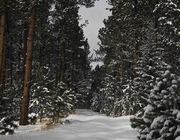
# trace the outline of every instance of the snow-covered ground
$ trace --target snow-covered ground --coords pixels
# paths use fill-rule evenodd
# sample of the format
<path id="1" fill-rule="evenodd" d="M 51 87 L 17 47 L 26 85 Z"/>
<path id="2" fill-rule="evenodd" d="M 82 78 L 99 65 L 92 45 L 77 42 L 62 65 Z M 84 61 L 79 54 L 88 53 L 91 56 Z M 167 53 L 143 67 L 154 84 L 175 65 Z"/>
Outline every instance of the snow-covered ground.
<path id="1" fill-rule="evenodd" d="M 136 140 L 136 136 L 137 134 L 135 130 L 134 130 L 130 127 L 129 116 L 125 117 L 114 118 L 105 116 L 94 112 L 89 110 L 77 110 L 77 113 L 74 115 L 70 115 L 67 119 L 71 121 L 65 125 L 60 125 L 53 129 L 46 130 L 40 131 L 39 126 L 27 126 L 21 127 L 18 131 L 17 130 L 15 135 L 11 136 L 0 136 L 0 140 Z"/>

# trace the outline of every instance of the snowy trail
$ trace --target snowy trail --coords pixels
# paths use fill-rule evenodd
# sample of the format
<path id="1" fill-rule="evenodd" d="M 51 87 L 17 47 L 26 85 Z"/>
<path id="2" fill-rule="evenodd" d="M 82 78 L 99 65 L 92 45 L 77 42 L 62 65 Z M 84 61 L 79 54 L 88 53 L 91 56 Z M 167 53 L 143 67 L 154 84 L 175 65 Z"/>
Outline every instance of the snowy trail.
<path id="1" fill-rule="evenodd" d="M 70 115 L 67 119 L 71 121 L 71 123 L 66 125 L 60 125 L 60 126 L 53 129 L 48 130 L 44 131 L 39 131 L 35 130 L 31 132 L 23 131 L 18 133 L 13 136 L 10 136 L 0 137 L 0 140 L 136 140 L 136 135 L 137 135 L 136 131 L 131 128 L 130 126 L 129 117 L 124 117 L 114 118 L 105 116 L 94 112 L 89 110 L 77 110 L 77 113 L 74 115 Z M 26 130 L 25 128 L 22 129 Z"/>

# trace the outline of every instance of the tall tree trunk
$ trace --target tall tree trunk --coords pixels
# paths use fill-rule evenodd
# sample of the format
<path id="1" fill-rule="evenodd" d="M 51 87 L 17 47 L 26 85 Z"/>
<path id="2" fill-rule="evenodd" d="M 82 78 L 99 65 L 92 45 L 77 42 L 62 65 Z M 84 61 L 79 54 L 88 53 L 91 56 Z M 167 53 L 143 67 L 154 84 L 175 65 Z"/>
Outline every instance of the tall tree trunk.
<path id="1" fill-rule="evenodd" d="M 138 11 L 138 0 L 134 0 L 134 9 L 136 15 Z"/>
<path id="2" fill-rule="evenodd" d="M 74 48 L 73 47 L 72 58 L 72 64 L 71 77 L 71 85 L 73 86 L 75 82 L 75 58 L 76 60 L 75 55 L 76 53 Z"/>
<path id="3" fill-rule="evenodd" d="M 57 67 L 57 72 L 56 83 L 63 82 L 64 82 L 64 78 L 65 66 L 65 48 L 63 43 L 62 46 L 59 51 L 59 67 Z"/>
<path id="4" fill-rule="evenodd" d="M 30 89 L 31 74 L 32 66 L 32 55 L 33 43 L 33 39 L 35 24 L 36 8 L 36 0 L 35 0 L 32 8 L 32 13 L 29 19 L 29 29 L 27 39 L 27 48 L 25 70 L 24 80 L 23 95 L 21 105 L 20 123 L 20 125 L 27 125 L 28 123 L 28 113 L 29 103 L 29 99 L 30 93 L 29 95 Z"/>
<path id="5" fill-rule="evenodd" d="M 23 67 L 22 71 L 23 73 L 23 82 L 24 80 L 25 75 L 24 77 L 25 73 L 25 71 L 26 59 L 27 45 L 28 34 L 29 32 L 28 26 L 28 22 L 25 22 L 24 25 L 24 29 L 23 42 L 22 43 L 24 44 L 23 49 L 23 57 L 22 55 L 23 59 L 23 63 L 22 61 Z"/>
<path id="6" fill-rule="evenodd" d="M 5 81 L 5 58 L 6 54 L 5 56 L 6 50 L 6 15 L 4 14 L 5 15 L 1 15 L 0 18 L 0 93 L 3 93 Z"/>
<path id="7" fill-rule="evenodd" d="M 156 11 L 154 17 L 155 18 L 155 22 L 154 24 L 156 31 L 158 27 L 158 13 Z M 155 7 L 158 3 L 159 5 L 159 0 L 156 0 L 155 3 Z"/>
<path id="8" fill-rule="evenodd" d="M 59 70 L 59 82 L 64 82 L 64 73 L 65 69 L 64 71 L 65 65 L 64 67 L 65 63 L 65 48 L 63 45 L 60 49 L 60 63 L 59 67 L 60 65 Z"/>
<path id="9" fill-rule="evenodd" d="M 133 56 L 134 61 L 133 64 L 134 62 L 133 66 L 134 64 L 133 68 L 134 66 L 133 71 L 133 78 L 137 77 L 137 70 L 138 66 L 139 54 L 139 40 L 138 42 L 139 38 L 138 40 L 139 33 L 138 28 L 139 25 L 137 24 L 139 24 L 137 20 L 139 19 L 137 19 L 138 17 L 137 18 L 138 10 L 138 1 L 136 0 L 134 0 L 134 13 L 135 21 L 137 26 L 135 26 L 136 30 L 134 36 L 135 40 Z"/>
<path id="10" fill-rule="evenodd" d="M 133 72 L 133 78 L 134 78 L 138 76 L 137 73 L 139 65 L 138 63 L 139 57 L 139 50 L 140 52 L 139 45 L 139 41 L 136 41 L 136 42 L 133 54 L 134 56 L 133 57 L 134 61 L 133 64 L 134 62 L 133 67 L 134 67 L 133 70 L 134 74 Z"/>

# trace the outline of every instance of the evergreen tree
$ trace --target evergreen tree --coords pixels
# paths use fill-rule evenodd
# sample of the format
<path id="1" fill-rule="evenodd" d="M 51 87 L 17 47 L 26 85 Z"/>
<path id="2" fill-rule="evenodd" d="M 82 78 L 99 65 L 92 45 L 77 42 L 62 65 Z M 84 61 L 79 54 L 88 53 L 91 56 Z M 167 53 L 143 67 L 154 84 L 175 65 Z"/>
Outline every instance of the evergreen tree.
<path id="1" fill-rule="evenodd" d="M 30 88 L 31 75 L 32 67 L 32 59 L 33 43 L 33 37 L 35 30 L 35 26 L 36 22 L 35 18 L 36 14 L 36 6 L 38 1 L 34 0 L 32 3 L 32 12 L 29 18 L 28 27 L 27 45 L 26 61 L 25 66 L 24 85 L 23 90 L 23 94 L 21 106 L 20 125 L 27 125 L 28 123 L 28 114 L 29 100 L 30 94 L 29 96 Z"/>
<path id="2" fill-rule="evenodd" d="M 0 6 L 1 19 L 6 19 L 1 21 L 0 32 L 2 37 L 0 42 L 1 54 L 2 59 L 0 60 L 1 78 L 1 87 L 3 87 L 2 104 L 2 108 L 6 105 L 3 103 L 8 101 L 3 100 L 7 98 L 12 104 L 9 104 L 9 110 L 13 110 L 13 117 L 5 111 L 0 111 L 7 115 L 1 116 L 3 117 L 9 116 L 12 120 L 8 122 L 19 121 L 19 114 L 21 114 L 21 124 L 29 124 L 29 119 L 34 112 L 37 118 L 43 119 L 43 117 L 52 117 L 55 121 L 58 116 L 64 117 L 75 110 L 75 106 L 78 107 L 78 104 L 83 102 L 83 107 L 87 106 L 86 99 L 90 98 L 90 88 L 86 89 L 86 83 L 91 87 L 90 64 L 88 59 L 89 49 L 88 41 L 84 37 L 81 27 L 78 22 L 79 18 L 78 12 L 80 4 L 92 6 L 89 1 L 82 1 L 79 4 L 77 0 L 61 1 L 55 1 L 57 0 L 46 1 L 42 0 L 38 1 L 25 1 L 18 0 L 12 1 L 10 0 L 6 1 L 2 0 Z M 24 95 L 23 100 L 25 104 L 20 103 L 21 99 L 23 86 L 23 80 L 24 84 Z M 29 101 L 31 105 L 27 105 Z M 20 111 L 20 104 L 21 104 L 21 113 Z M 79 102 L 77 100 L 78 97 Z"/>
<path id="3" fill-rule="evenodd" d="M 98 64 L 93 71 L 92 69 L 92 79 L 93 79 L 91 87 L 92 100 L 91 101 L 91 109 L 95 111 L 100 112 L 101 108 L 102 109 L 101 105 L 102 101 L 101 98 L 102 98 L 101 94 L 99 94 L 101 90 L 101 89 L 103 86 L 102 81 L 105 75 L 105 67 L 102 66 L 101 68 Z"/>
<path id="4" fill-rule="evenodd" d="M 0 3 L 0 134 L 12 134 L 14 133 L 14 129 L 18 126 L 14 122 L 17 117 L 14 110 L 14 104 L 15 96 L 13 95 L 15 88 L 14 86 L 9 87 L 9 83 L 7 83 L 9 77 L 8 77 L 7 73 L 8 69 L 7 68 L 7 64 L 8 60 L 6 56 L 7 56 L 9 39 L 8 41 L 9 33 L 9 19 L 10 15 L 8 14 L 12 11 L 8 9 L 13 9 L 13 11 L 15 7 L 13 7 L 16 2 L 10 0 L 6 1 L 5 0 L 1 0 Z"/>
<path id="5" fill-rule="evenodd" d="M 6 94 L 6 96 L 4 95 L 2 96 L 1 94 L 0 99 L 0 135 L 12 134 L 14 133 L 14 129 L 17 128 L 17 123 L 16 125 L 15 120 L 16 116 L 13 114 L 11 113 L 13 112 L 12 107 L 13 105 L 11 103 L 13 100 L 10 98 L 12 96 L 8 97 L 9 94 Z"/>
<path id="6" fill-rule="evenodd" d="M 135 102 L 129 105 L 129 99 L 133 100 L 134 99 L 138 99 L 138 95 L 134 93 L 139 91 L 135 91 L 134 84 L 134 78 L 137 77 L 136 72 L 138 65 L 138 61 L 141 53 L 140 50 L 140 45 L 144 45 L 144 41 L 146 40 L 146 30 L 145 28 L 147 23 L 142 19 L 146 16 L 140 14 L 144 9 L 135 1 L 109 1 L 113 7 L 111 10 L 113 15 L 108 18 L 109 19 L 104 21 L 105 25 L 105 28 L 100 29 L 99 36 L 101 42 L 100 47 L 100 51 L 105 54 L 104 61 L 107 70 L 107 74 L 109 68 L 115 74 L 111 75 L 120 83 L 120 91 L 123 95 L 119 97 L 115 103 L 112 103 L 116 106 L 122 106 L 122 104 L 127 104 L 125 108 L 118 109 L 117 114 L 128 114 L 132 114 L 136 112 L 140 106 L 140 101 Z M 122 99 L 124 94 L 123 102 L 121 105 L 121 97 Z M 125 90 L 127 86 L 130 89 Z M 133 108 L 132 105 L 138 106 Z M 131 111 L 126 112 L 128 109 L 129 111 L 131 107 Z M 127 91 L 130 93 L 125 93 Z M 129 97 L 124 97 L 127 95 Z M 119 107 L 114 107 L 117 108 Z"/>
<path id="7" fill-rule="evenodd" d="M 167 67 L 167 63 L 171 65 L 173 72 L 178 73 L 178 69 L 179 49 L 178 50 L 179 39 L 177 41 L 179 21 L 179 5 L 178 1 L 125 1 L 113 0 L 108 2 L 112 5 L 111 9 L 112 14 L 108 19 L 104 21 L 105 27 L 100 29 L 99 34 L 99 38 L 101 41 L 99 50 L 104 56 L 104 66 L 106 75 L 104 79 L 108 79 L 108 83 L 102 84 L 107 80 L 102 80 L 100 88 L 98 92 L 93 94 L 92 108 L 99 111 L 107 108 L 102 105 L 103 100 L 108 103 L 108 98 L 114 97 L 114 88 L 109 88 L 110 83 L 120 88 L 119 90 L 120 96 L 116 96 L 116 99 L 107 104 L 110 107 L 107 114 L 115 116 L 131 114 L 134 114 L 139 111 L 138 114 L 142 114 L 141 109 L 147 105 L 150 93 L 156 78 L 162 76 Z M 106 89 L 108 94 L 104 94 Z M 119 85 L 114 84 L 119 82 Z M 109 76 L 112 78 L 107 78 Z"/>
<path id="8" fill-rule="evenodd" d="M 165 58 L 166 62 L 170 64 L 173 68 L 173 72 L 178 73 L 179 66 L 179 61 L 177 61 L 179 58 L 179 27 L 180 23 L 179 19 L 180 17 L 180 13 L 179 9 L 180 9 L 179 1 L 177 0 L 166 0 L 164 1 L 159 1 L 154 10 L 154 12 L 158 17 L 158 26 L 159 38 L 161 42 L 161 44 L 165 50 Z"/>
<path id="9" fill-rule="evenodd" d="M 131 122 L 133 127 L 139 128 L 140 132 L 139 139 L 175 139 L 177 133 L 175 132 L 177 127 L 175 123 L 174 118 L 176 118 L 176 114 L 171 110 L 178 109 L 175 107 L 169 107 L 169 113 L 166 113 L 166 109 L 162 107 L 161 103 L 164 99 L 167 104 L 167 106 L 171 101 L 168 104 L 165 98 L 167 93 L 169 93 L 169 98 L 173 99 L 178 98 L 178 93 L 176 90 L 177 97 L 173 97 L 175 93 L 170 92 L 176 92 L 171 90 L 164 92 L 164 88 L 172 89 L 173 85 L 172 80 L 171 82 L 173 76 L 176 77 L 175 74 L 169 74 L 171 78 L 164 78 L 171 72 L 165 70 L 170 68 L 166 63 L 166 62 L 172 65 L 171 71 L 177 73 L 178 65 L 178 54 L 177 56 L 178 51 L 176 39 L 176 34 L 171 28 L 175 29 L 176 28 L 175 24 L 168 24 L 173 21 L 173 22 L 178 23 L 177 21 L 178 17 L 176 16 L 178 7 L 178 1 L 159 1 L 158 3 L 154 3 L 152 7 L 152 13 L 154 17 L 154 33 L 152 35 L 154 42 L 150 50 L 150 54 L 149 61 L 145 66 L 148 66 L 145 77 L 150 76 L 153 78 L 148 82 L 150 86 L 146 86 L 148 90 L 142 92 L 147 93 L 145 100 L 148 104 L 146 107 L 137 113 L 135 118 L 132 118 Z M 159 100 L 156 105 L 150 103 L 150 99 L 152 102 L 152 98 L 155 100 Z M 154 80 L 156 86 L 152 90 L 152 85 L 154 85 Z M 171 21 L 169 18 L 169 14 L 171 14 Z M 157 122 L 161 124 L 157 126 Z M 168 54 L 171 57 L 167 57 Z M 164 75 L 164 71 L 166 71 L 165 74 Z M 176 100 L 174 103 L 176 104 Z"/>
<path id="10" fill-rule="evenodd" d="M 139 128 L 139 130 L 140 134 L 138 138 L 141 139 L 160 139 L 167 140 L 165 139 L 174 140 L 178 135 L 177 131 L 178 127 L 178 123 L 176 118 L 179 108 L 179 79 L 176 75 L 170 72 L 170 65 L 168 68 L 161 77 L 157 77 L 153 89 L 151 90 L 150 95 L 148 99 L 148 104 L 143 110 L 143 114 L 139 114 L 139 119 L 135 121 L 136 123 L 132 123 L 132 126 L 135 127 Z M 137 123 L 138 121 L 140 124 Z"/>

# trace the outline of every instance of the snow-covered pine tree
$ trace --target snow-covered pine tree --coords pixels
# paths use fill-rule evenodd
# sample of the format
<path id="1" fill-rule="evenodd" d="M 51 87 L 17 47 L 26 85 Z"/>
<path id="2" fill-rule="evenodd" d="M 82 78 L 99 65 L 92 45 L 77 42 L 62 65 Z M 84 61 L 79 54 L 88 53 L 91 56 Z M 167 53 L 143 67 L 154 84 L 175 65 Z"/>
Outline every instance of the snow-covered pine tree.
<path id="1" fill-rule="evenodd" d="M 79 24 L 79 17 L 78 12 L 79 8 L 78 4 L 76 0 L 67 0 L 65 1 L 55 1 L 55 8 L 52 15 L 54 18 L 52 22 L 52 28 L 54 44 L 54 49 L 53 53 L 55 53 L 55 56 L 52 61 L 54 62 L 56 71 L 56 81 L 57 83 L 62 81 L 67 84 L 68 87 L 72 88 L 76 95 L 77 95 L 77 99 L 80 99 L 79 103 L 83 103 L 84 102 L 84 98 L 81 101 L 81 97 L 85 97 L 85 99 L 89 91 L 87 92 L 82 91 L 85 87 L 84 85 L 85 83 L 89 85 L 90 81 L 90 64 L 88 58 L 89 50 L 89 46 L 87 41 L 88 40 L 84 38 L 83 31 Z M 60 15 L 63 18 L 59 18 Z M 79 106 L 77 101 L 77 106 Z M 87 105 L 82 105 L 85 106 Z"/>
<path id="2" fill-rule="evenodd" d="M 17 128 L 17 124 L 15 123 L 16 117 L 17 119 L 16 113 L 16 111 L 15 113 L 13 109 L 14 103 L 13 105 L 14 100 L 13 102 L 12 92 L 10 91 L 9 93 L 5 91 L 4 93 L 6 94 L 1 94 L 0 97 L 0 135 L 14 134 L 12 133 L 14 133 L 14 129 Z"/>
<path id="3" fill-rule="evenodd" d="M 148 105 L 143 109 L 144 111 L 141 118 L 137 121 L 141 124 L 137 126 L 136 126 L 139 130 L 139 134 L 138 138 L 141 140 L 153 140 L 157 139 L 168 140 L 173 140 L 179 135 L 178 131 L 179 125 L 178 121 L 177 116 L 178 113 L 180 108 L 179 107 L 180 100 L 179 95 L 180 82 L 179 77 L 178 77 L 174 74 L 170 72 L 171 67 L 169 65 L 167 69 L 161 77 L 157 77 L 153 88 L 151 91 L 148 101 Z M 133 123 L 132 123 L 132 125 L 137 125 Z"/>
<path id="4" fill-rule="evenodd" d="M 93 90 L 92 91 L 92 103 L 91 108 L 96 111 L 98 111 L 107 115 L 115 116 L 120 112 L 116 112 L 114 109 L 115 104 L 114 104 L 116 100 L 120 99 L 122 95 L 121 84 L 119 77 L 118 64 L 116 61 L 112 60 L 110 64 L 105 66 L 107 67 L 106 68 L 102 67 L 101 68 L 97 67 L 94 76 L 96 76 L 96 78 L 92 85 Z"/>
<path id="5" fill-rule="evenodd" d="M 179 23 L 178 12 L 178 6 L 179 6 L 177 1 L 171 1 L 167 0 L 169 1 L 160 1 L 157 3 L 153 4 L 151 9 L 152 9 L 151 13 L 153 13 L 152 18 L 154 15 L 154 25 L 154 34 L 151 30 L 150 35 L 151 33 L 153 38 L 150 40 L 155 40 L 151 48 L 150 46 L 150 56 L 148 60 L 151 60 L 145 65 L 149 67 L 146 71 L 146 76 L 147 74 L 152 77 L 149 88 L 147 89 L 150 89 L 154 83 L 153 81 L 156 79 L 156 85 L 159 83 L 158 79 L 163 79 L 164 75 L 164 71 L 166 71 L 168 67 L 164 61 L 168 62 L 172 66 L 171 71 L 174 73 L 178 74 L 177 70 L 178 68 L 177 63 L 178 65 L 178 49 L 177 32 L 173 32 L 178 28 L 176 27 Z M 157 114 L 158 110 L 154 109 L 155 104 L 152 108 L 152 105 L 148 105 L 145 108 L 137 113 L 136 117 L 131 120 L 132 122 L 132 126 L 140 129 L 140 134 L 139 139 L 158 139 L 156 138 L 165 139 L 172 139 L 174 140 L 177 134 L 177 132 L 174 136 L 175 130 L 177 126 L 173 124 L 174 122 L 175 121 L 171 118 L 176 118 L 176 113 L 174 114 L 175 113 L 171 111 L 168 113 L 164 113 L 168 116 L 165 116 L 166 119 L 162 119 L 160 123 L 160 126 L 156 126 L 159 128 L 151 128 L 152 122 L 154 125 L 153 121 L 157 121 L 159 119 L 163 117 L 162 112 L 159 110 L 161 113 Z M 146 92 L 145 90 L 145 93 L 150 95 L 147 99 L 153 98 L 151 96 L 154 93 L 148 91 Z M 171 122 L 169 126 L 169 124 L 163 124 L 165 120 L 170 118 Z M 174 95 L 169 93 L 172 91 L 168 91 L 170 98 L 174 98 Z M 143 119 L 144 116 L 152 118 L 148 120 L 147 118 L 144 120 Z M 171 80 L 173 80 L 169 78 L 170 81 L 167 81 L 167 82 L 170 87 Z M 168 128 L 161 128 L 163 125 Z M 168 130 L 170 126 L 172 130 Z M 178 94 L 177 90 L 175 94 Z M 173 108 L 169 109 L 173 111 Z M 159 92 L 161 93 L 162 88 Z M 158 108 L 157 105 L 156 103 L 156 108 Z M 164 95 L 160 95 L 158 96 L 162 96 Z M 148 122 L 143 123 L 146 121 Z"/>
<path id="6" fill-rule="evenodd" d="M 10 34 L 10 27 L 8 27 L 12 25 L 12 20 L 11 16 L 13 15 L 12 12 L 13 11 L 18 9 L 18 7 L 16 4 L 20 1 L 5 0 L 1 0 L 0 3 L 0 32 L 1 36 L 0 43 L 0 89 L 0 135 L 13 134 L 14 130 L 17 126 L 17 125 L 14 120 L 17 120 L 19 114 L 18 113 L 16 106 L 19 101 L 16 97 L 20 97 L 18 95 L 19 89 L 16 84 L 14 84 L 12 76 L 12 68 L 10 72 L 10 70 L 9 63 L 11 59 L 10 58 L 9 51 L 12 50 L 9 46 L 11 45 L 12 47 L 12 43 L 10 40 L 11 35 Z"/>
<path id="7" fill-rule="evenodd" d="M 139 110 L 142 106 L 141 100 L 138 96 L 143 93 L 139 91 L 142 90 L 144 85 L 146 85 L 146 81 L 144 78 L 143 82 L 140 76 L 142 73 L 142 68 L 144 68 L 145 64 L 140 66 L 138 63 L 142 63 L 141 60 L 145 55 L 144 51 L 141 46 L 146 46 L 148 42 L 146 41 L 149 36 L 149 32 L 147 27 L 149 23 L 148 16 L 147 15 L 149 11 L 147 11 L 149 3 L 147 2 L 143 3 L 139 1 L 133 0 L 135 1 L 117 1 L 115 0 L 110 2 L 113 7 L 111 8 L 112 14 L 108 19 L 104 21 L 105 28 L 100 29 L 99 33 L 99 37 L 101 41 L 100 47 L 100 51 L 104 54 L 104 62 L 106 69 L 110 68 L 107 66 L 114 61 L 118 65 L 111 67 L 119 74 L 117 74 L 119 78 L 118 82 L 121 83 L 121 88 L 120 90 L 124 91 L 122 98 L 117 99 L 115 108 L 119 108 L 123 106 L 124 110 L 120 108 L 118 114 L 125 114 L 133 114 Z M 139 70 L 139 76 L 137 74 Z M 148 54 L 148 51 L 145 52 Z M 142 75 L 145 76 L 145 74 Z M 142 88 L 137 88 L 140 87 Z"/>
<path id="8" fill-rule="evenodd" d="M 92 96 L 91 103 L 91 109 L 97 112 L 100 112 L 101 108 L 101 104 L 102 102 L 101 98 L 101 94 L 98 93 L 100 93 L 102 86 L 103 88 L 103 84 L 102 82 L 105 76 L 105 68 L 104 66 L 100 67 L 98 64 L 93 71 L 92 69 L 91 75 L 92 75 L 93 82 L 92 80 L 91 92 Z"/>
<path id="9" fill-rule="evenodd" d="M 118 113 L 116 108 L 116 115 L 114 111 L 113 112 L 114 104 L 117 107 L 120 99 L 118 96 L 120 97 L 122 93 L 122 88 L 121 88 L 123 84 L 126 85 L 123 82 L 127 81 L 128 78 L 131 79 L 133 71 L 132 68 L 132 54 L 130 50 L 132 50 L 131 46 L 132 40 L 128 39 L 127 41 L 127 39 L 129 35 L 125 30 L 126 28 L 130 29 L 130 23 L 131 21 L 128 17 L 124 22 L 124 18 L 129 11 L 130 6 L 129 4 L 129 0 L 127 5 L 123 5 L 123 1 L 110 1 L 111 5 L 113 6 L 111 10 L 113 15 L 108 18 L 108 19 L 104 21 L 105 27 L 106 28 L 101 28 L 99 32 L 99 38 L 101 41 L 100 47 L 100 51 L 103 55 L 104 53 L 104 58 L 105 78 L 104 78 L 100 92 L 106 92 L 106 97 L 104 94 L 100 94 L 99 99 L 102 100 L 105 96 L 106 98 L 107 99 L 113 97 L 114 99 L 108 103 L 112 107 L 107 110 L 109 110 L 107 114 L 112 114 L 116 116 L 118 114 L 122 114 L 122 110 L 118 110 L 119 111 Z M 116 88 L 116 86 L 119 87 L 119 92 Z M 117 99 L 115 99 L 114 95 L 117 96 Z M 104 110 L 101 104 L 102 109 L 100 110 Z M 118 93 L 114 93 L 114 91 L 116 92 Z"/>
<path id="10" fill-rule="evenodd" d="M 78 4 L 86 6 L 86 8 L 89 8 L 94 6 L 96 0 L 77 0 Z"/>
<path id="11" fill-rule="evenodd" d="M 78 18 L 78 8 L 76 0 L 68 0 L 64 1 L 53 1 L 53 7 L 50 0 L 46 3 L 40 1 L 38 4 L 37 19 L 37 26 L 40 27 L 36 29 L 36 35 L 35 40 L 37 46 L 34 52 L 33 71 L 32 75 L 31 104 L 30 109 L 31 113 L 37 113 L 39 118 L 65 116 L 74 110 L 76 102 L 76 96 L 81 97 L 86 97 L 88 92 L 83 91 L 86 87 L 82 84 L 86 84 L 90 82 L 89 70 L 90 72 L 89 62 L 88 58 L 89 50 L 88 42 L 84 39 L 82 30 L 79 25 Z M 76 90 L 77 86 L 78 88 L 77 92 Z"/>
<path id="12" fill-rule="evenodd" d="M 68 116 L 69 114 L 74 112 L 76 102 L 77 102 L 76 98 L 75 93 L 72 89 L 68 88 L 68 87 L 65 83 L 61 82 L 59 83 L 58 83 L 57 87 L 53 90 L 52 91 L 51 97 L 52 97 L 50 101 L 51 105 L 50 107 L 49 105 L 49 110 L 51 111 L 49 115 L 53 120 L 53 122 L 58 122 L 59 120 L 59 118 L 63 118 Z"/>
<path id="13" fill-rule="evenodd" d="M 172 66 L 173 73 L 174 72 L 179 74 L 179 48 L 180 40 L 179 42 L 180 27 L 179 29 L 180 23 L 180 7 L 179 0 L 160 0 L 158 4 L 156 4 L 154 11 L 154 12 L 157 16 L 158 20 L 158 26 L 159 38 L 161 42 L 162 46 L 164 46 L 165 52 L 165 61 Z"/>
<path id="14" fill-rule="evenodd" d="M 53 105 L 59 111 L 68 113 L 74 111 L 74 107 L 76 102 L 75 98 L 76 94 L 71 88 L 73 79 L 74 78 L 74 85 L 78 84 L 81 90 L 80 94 L 87 93 L 85 89 L 85 84 L 90 82 L 89 70 L 90 71 L 88 56 L 89 48 L 87 41 L 83 35 L 83 31 L 79 25 L 78 4 L 93 6 L 94 0 L 92 1 L 81 0 L 79 4 L 77 0 L 60 1 L 52 0 L 47 1 L 39 0 L 36 4 L 36 22 L 34 30 L 34 46 L 32 67 L 32 80 L 28 84 L 32 85 L 30 101 L 31 105 L 29 108 L 31 113 L 39 113 L 39 117 L 44 117 L 48 116 L 48 111 L 44 111 L 47 106 L 45 102 L 50 103 L 51 109 Z M 1 63 L 0 77 L 6 78 L 1 81 L 5 95 L 2 95 L 2 100 L 1 111 L 4 115 L 7 114 L 12 120 L 8 120 L 10 125 L 13 120 L 19 120 L 20 108 L 19 106 L 21 97 L 24 73 L 25 58 L 27 50 L 28 29 L 29 17 L 32 12 L 33 1 L 23 0 L 0 0 L 0 7 L 1 37 L 0 41 L 1 51 L 4 50 L 1 45 L 6 45 L 6 53 L 3 52 L 2 56 L 4 57 Z M 66 47 L 65 53 L 64 72 L 59 65 L 61 55 L 60 48 Z M 65 73 L 63 79 L 64 83 L 59 88 L 60 79 L 57 75 L 59 74 L 59 70 Z M 11 102 L 6 110 L 10 112 L 9 110 L 13 110 L 13 117 L 10 116 L 8 112 L 6 113 L 3 110 L 4 106 L 7 102 Z M 58 107 L 54 104 L 62 104 L 62 108 Z M 4 66 L 6 58 L 6 70 Z M 1 125 L 4 129 L 5 124 Z M 5 14 L 6 18 L 2 18 Z M 64 100 L 57 100 L 61 98 Z M 2 25 L 2 23 L 7 25 Z M 7 117 L 2 115 L 1 115 L 3 117 Z"/>
<path id="15" fill-rule="evenodd" d="M 99 95 L 100 93 L 101 98 L 100 102 L 101 104 L 101 108 L 100 112 L 105 114 L 109 116 L 116 116 L 121 113 L 116 111 L 118 110 L 113 109 L 116 108 L 116 104 L 115 104 L 118 99 L 121 98 L 122 94 L 121 87 L 121 85 L 118 79 L 109 73 L 109 76 L 108 73 L 104 79 L 103 83 L 104 85 L 102 89 L 101 88 Z"/>
<path id="16" fill-rule="evenodd" d="M 66 83 L 61 82 L 56 85 L 55 79 L 53 79 L 53 77 L 52 72 L 48 70 L 50 69 L 47 67 L 43 67 L 38 68 L 37 66 L 36 71 L 37 72 L 34 76 L 31 91 L 30 108 L 29 106 L 30 112 L 30 117 L 29 121 L 31 124 L 31 117 L 36 117 L 36 119 L 40 119 L 41 120 L 44 118 L 52 118 L 52 121 L 58 122 L 59 118 L 62 118 L 67 116 L 68 114 L 73 112 L 75 108 L 76 98 L 74 91 L 65 84 Z M 31 115 L 35 114 L 34 115 L 34 116 Z"/>
<path id="17" fill-rule="evenodd" d="M 129 44 L 129 50 L 127 50 L 130 54 L 129 59 L 131 63 L 131 72 L 132 70 L 130 77 L 126 78 L 126 83 L 123 84 L 123 97 L 121 101 L 120 100 L 121 105 L 118 106 L 124 106 L 124 114 L 134 114 L 144 106 L 144 102 L 142 98 L 141 97 L 146 95 L 144 91 L 147 90 L 150 79 L 151 81 L 151 76 L 146 73 L 147 64 L 149 60 L 148 58 L 149 52 L 150 47 L 149 49 L 147 46 L 149 40 L 147 39 L 150 35 L 148 30 L 149 22 L 149 6 L 148 8 L 149 3 L 147 1 L 143 2 L 135 0 L 130 2 L 130 1 L 125 3 L 129 4 L 131 9 L 130 11 L 127 5 L 123 6 L 123 8 L 127 11 L 126 13 L 129 17 L 129 24 L 129 28 L 125 33 L 125 34 L 129 40 L 127 43 Z M 121 17 L 125 17 L 125 14 L 124 16 Z"/>

